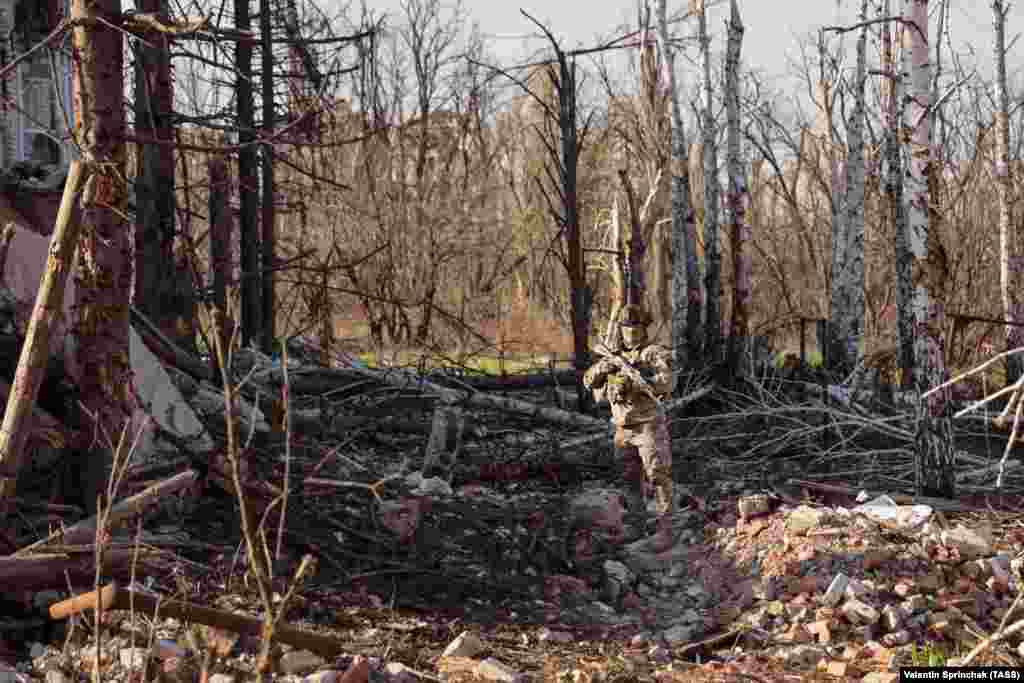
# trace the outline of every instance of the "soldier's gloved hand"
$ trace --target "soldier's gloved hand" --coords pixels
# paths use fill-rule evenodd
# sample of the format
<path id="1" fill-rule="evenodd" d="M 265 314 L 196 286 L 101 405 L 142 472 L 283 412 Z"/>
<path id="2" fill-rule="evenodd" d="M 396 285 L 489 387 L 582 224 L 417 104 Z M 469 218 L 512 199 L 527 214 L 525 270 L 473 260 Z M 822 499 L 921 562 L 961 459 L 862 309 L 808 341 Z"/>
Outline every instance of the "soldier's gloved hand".
<path id="1" fill-rule="evenodd" d="M 608 379 L 606 387 L 606 395 L 610 403 L 620 403 L 624 395 L 623 386 L 623 378 L 619 375 L 611 375 Z"/>
<path id="2" fill-rule="evenodd" d="M 590 368 L 584 375 L 584 385 L 590 388 L 601 388 L 605 383 L 609 374 L 615 370 L 615 366 L 604 358 Z"/>

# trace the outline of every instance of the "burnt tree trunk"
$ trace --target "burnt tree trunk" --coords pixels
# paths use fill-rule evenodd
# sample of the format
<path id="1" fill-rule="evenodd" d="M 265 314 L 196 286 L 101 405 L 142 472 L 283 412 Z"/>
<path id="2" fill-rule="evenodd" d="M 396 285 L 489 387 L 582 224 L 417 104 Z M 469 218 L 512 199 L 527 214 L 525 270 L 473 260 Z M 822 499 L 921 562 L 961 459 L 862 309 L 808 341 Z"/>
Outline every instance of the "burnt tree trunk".
<path id="1" fill-rule="evenodd" d="M 121 0 L 74 0 L 72 5 L 73 37 L 73 84 L 76 139 L 84 157 L 96 164 L 82 194 L 82 237 L 74 318 L 81 395 L 85 424 L 94 423 L 97 429 L 85 432 L 98 438 L 80 445 L 82 449 L 81 489 L 84 504 L 92 510 L 105 484 L 110 449 L 115 449 L 129 420 L 132 402 L 129 348 L 130 308 L 127 293 L 132 285 L 130 231 L 124 220 L 127 207 L 127 189 L 125 183 L 125 117 L 122 73 L 124 60 L 122 33 L 102 18 L 120 17 Z"/>
<path id="2" fill-rule="evenodd" d="M 260 269 L 259 232 L 257 220 L 258 192 L 257 156 L 254 145 L 255 131 L 252 77 L 252 43 L 241 40 L 236 42 L 235 55 L 237 73 L 236 86 L 236 108 L 239 150 L 238 155 L 239 209 L 239 234 L 241 269 L 241 313 L 242 345 L 247 346 L 259 337 L 262 328 L 260 296 L 261 292 Z M 251 28 L 250 5 L 249 0 L 235 0 L 235 13 L 236 29 L 248 32 Z"/>
<path id="3" fill-rule="evenodd" d="M 175 194 L 168 189 L 174 185 L 175 165 L 172 122 L 173 96 L 168 36 L 152 31 L 138 45 L 134 75 L 135 127 L 142 139 L 154 142 L 139 144 L 137 157 L 136 208 L 132 239 L 134 244 L 133 303 L 166 335 L 180 345 L 191 347 L 195 341 L 179 333 L 178 320 L 192 317 L 190 302 L 178 294 L 174 254 L 175 226 Z M 168 0 L 139 0 L 139 11 L 156 14 L 166 22 L 168 15 Z"/>
<path id="4" fill-rule="evenodd" d="M 574 368 L 581 373 L 586 370 L 589 360 L 589 336 L 590 304 L 585 275 L 577 189 L 577 171 L 579 155 L 579 138 L 576 117 L 577 112 L 576 97 L 575 62 L 570 63 L 565 54 L 558 49 L 559 73 L 559 127 L 561 134 L 561 161 L 560 165 L 568 267 L 571 293 L 571 315 L 573 332 Z M 577 384 L 578 405 L 585 411 L 589 401 L 589 394 L 580 380 Z"/>
<path id="5" fill-rule="evenodd" d="M 209 202 L 210 250 L 210 263 L 212 271 L 213 299 L 214 310 L 210 334 L 219 335 L 222 350 L 227 348 L 233 334 L 233 327 L 227 307 L 227 284 L 230 280 L 231 272 L 231 249 L 232 225 L 229 210 L 229 182 L 226 164 L 222 158 L 211 158 L 208 163 L 208 172 L 210 184 Z M 221 377 L 217 353 L 210 353 L 211 367 L 214 377 Z"/>
<path id="6" fill-rule="evenodd" d="M 721 252 L 719 234 L 719 212 L 717 130 L 713 107 L 713 91 L 711 74 L 710 37 L 707 25 L 707 8 L 704 0 L 691 0 L 691 8 L 696 11 L 698 19 L 698 36 L 703 85 L 701 116 L 704 212 L 703 217 L 703 230 L 705 257 L 705 329 L 704 356 L 707 361 L 716 364 L 721 360 L 721 305 L 722 291 L 721 268 Z"/>
<path id="7" fill-rule="evenodd" d="M 727 150 L 728 186 L 726 194 L 726 214 L 730 232 L 733 263 L 733 285 L 732 310 L 726 358 L 730 378 L 739 375 L 741 353 L 749 332 L 749 317 L 752 292 L 752 264 L 750 256 L 753 241 L 749 212 L 750 196 L 741 151 L 739 72 L 744 29 L 736 0 L 731 0 L 730 5 L 731 14 L 728 24 L 727 59 L 726 63 L 725 90 L 727 121 Z"/>
<path id="8" fill-rule="evenodd" d="M 267 141 L 262 147 L 261 167 L 262 177 L 261 230 L 261 257 L 262 273 L 260 278 L 262 303 L 262 347 L 265 352 L 272 353 L 276 335 L 275 324 L 275 274 L 274 270 L 275 248 L 275 191 L 273 136 L 275 115 L 273 71 L 274 61 L 270 15 L 270 0 L 260 0 L 260 21 L 262 66 L 261 70 L 262 100 L 262 130 Z"/>
<path id="9" fill-rule="evenodd" d="M 672 265 L 672 346 L 679 365 L 683 365 L 681 359 L 685 357 L 687 366 L 694 364 L 699 357 L 701 344 L 700 325 L 702 302 L 702 290 L 700 284 L 694 207 L 691 197 L 689 163 L 689 143 L 682 118 L 679 91 L 675 73 L 675 49 L 669 41 L 666 0 L 659 0 L 657 7 L 660 40 L 668 73 L 672 123 L 671 136 L 671 159 Z"/>

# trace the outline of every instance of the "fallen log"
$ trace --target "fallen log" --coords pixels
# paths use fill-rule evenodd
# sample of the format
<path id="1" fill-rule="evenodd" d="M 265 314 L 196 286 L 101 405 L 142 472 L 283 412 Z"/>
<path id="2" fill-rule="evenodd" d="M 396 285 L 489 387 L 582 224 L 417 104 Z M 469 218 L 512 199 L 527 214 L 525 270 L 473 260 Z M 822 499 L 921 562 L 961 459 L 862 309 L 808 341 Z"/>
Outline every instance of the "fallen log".
<path id="1" fill-rule="evenodd" d="M 427 376 L 428 380 L 450 388 L 467 387 L 480 391 L 505 391 L 539 389 L 554 386 L 574 386 L 580 377 L 577 371 L 570 369 L 550 372 L 540 372 L 504 375 L 457 375 L 440 372 L 432 373 Z M 289 371 L 290 391 L 295 395 L 321 395 L 351 390 L 368 380 L 362 369 L 304 367 Z M 254 379 L 266 385 L 280 387 L 283 383 L 283 371 L 277 368 L 256 372 Z"/>
<path id="2" fill-rule="evenodd" d="M 67 587 L 67 576 L 75 583 L 92 584 L 96 575 L 94 550 L 90 547 L 87 551 L 76 553 L 55 553 L 25 557 L 0 557 L 0 582 L 5 591 L 26 590 L 36 590 Z M 146 560 L 152 555 L 152 551 L 127 545 L 108 549 L 103 555 L 102 572 L 106 574 L 130 575 L 133 562 Z"/>
<path id="3" fill-rule="evenodd" d="M 288 371 L 289 391 L 294 395 L 309 395 L 318 396 L 342 391 L 358 385 L 366 384 L 367 378 L 363 375 L 353 370 L 340 368 L 304 367 Z M 284 382 L 284 373 L 279 367 L 254 372 L 254 379 L 265 386 L 280 389 Z M 380 382 L 373 382 L 379 386 Z"/>
<path id="4" fill-rule="evenodd" d="M 1021 466 L 1021 461 L 1016 459 L 1008 461 L 1004 463 L 997 462 L 993 463 L 983 458 L 976 457 L 964 452 L 960 452 L 957 456 L 959 460 L 972 464 L 980 465 L 978 469 L 965 471 L 957 474 L 957 481 L 959 482 L 992 474 L 997 474 L 1001 468 L 1005 471 L 1017 468 Z"/>
<path id="5" fill-rule="evenodd" d="M 119 524 L 167 501 L 172 494 L 177 493 L 191 486 L 197 481 L 198 475 L 194 470 L 188 470 L 148 488 L 144 491 L 114 504 L 107 516 L 107 523 L 112 530 Z M 96 515 L 53 534 L 16 552 L 15 557 L 22 558 L 54 543 L 73 545 L 84 543 L 92 543 L 95 539 L 96 529 L 99 521 Z"/>
<path id="6" fill-rule="evenodd" d="M 429 434 L 432 426 L 426 422 L 396 418 L 385 418 L 357 415 L 336 415 L 329 418 L 326 424 L 322 421 L 320 409 L 293 409 L 290 414 L 291 423 L 294 431 L 315 433 L 321 430 L 335 436 L 344 434 L 352 430 L 367 429 L 378 432 L 417 434 Z"/>
<path id="7" fill-rule="evenodd" d="M 504 391 L 537 389 L 552 387 L 574 387 L 580 377 L 580 373 L 573 369 L 544 372 L 537 372 L 503 375 L 469 375 L 463 376 L 438 373 L 431 375 L 432 379 L 440 383 L 450 383 L 470 387 L 479 391 Z"/>
<path id="8" fill-rule="evenodd" d="M 100 589 L 52 605 L 49 610 L 50 617 L 55 620 L 63 619 L 86 610 L 100 608 L 104 610 L 132 610 L 152 616 L 170 617 L 186 622 L 195 622 L 245 635 L 260 637 L 264 633 L 265 620 L 259 618 L 198 605 L 180 600 L 164 599 L 145 593 L 123 589 L 115 582 Z M 336 638 L 311 632 L 285 624 L 277 624 L 273 631 L 275 640 L 328 658 L 344 653 L 344 643 Z"/>
<path id="9" fill-rule="evenodd" d="M 442 402 L 451 405 L 471 405 L 478 408 L 492 409 L 504 412 L 517 414 L 540 420 L 581 428 L 596 428 L 605 426 L 607 421 L 582 414 L 491 394 L 445 387 L 430 381 L 412 372 L 401 369 L 374 370 L 354 367 L 353 370 L 367 377 L 401 388 L 415 388 L 419 390 L 436 394 Z"/>

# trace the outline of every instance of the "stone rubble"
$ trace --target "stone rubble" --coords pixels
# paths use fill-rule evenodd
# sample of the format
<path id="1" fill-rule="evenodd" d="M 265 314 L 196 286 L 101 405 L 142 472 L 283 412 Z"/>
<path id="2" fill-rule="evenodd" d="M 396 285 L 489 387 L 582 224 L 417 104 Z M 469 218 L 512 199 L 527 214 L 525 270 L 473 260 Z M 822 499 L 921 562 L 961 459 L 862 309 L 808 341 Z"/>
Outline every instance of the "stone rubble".
<path id="1" fill-rule="evenodd" d="M 841 680 L 892 683 L 899 666 L 919 662 L 925 641 L 948 659 L 977 642 L 970 634 L 991 634 L 1019 591 L 1024 561 L 990 529 L 964 522 L 954 526 L 923 514 L 922 506 L 895 506 L 881 497 L 853 509 L 785 505 L 770 509 L 776 501 L 762 494 L 741 497 L 718 524 L 685 505 L 678 505 L 674 525 L 704 543 L 681 543 L 662 555 L 622 541 L 620 496 L 610 488 L 594 487 L 570 503 L 575 530 L 590 530 L 608 552 L 595 563 L 584 544 L 568 544 L 577 568 L 575 574 L 552 574 L 544 580 L 543 603 L 546 623 L 521 636 L 520 648 L 554 650 L 577 648 L 586 628 L 623 633 L 626 646 L 648 665 L 667 666 L 679 652 L 714 634 L 737 629 L 726 645 L 731 657 L 751 656 L 774 662 L 792 673 L 817 671 Z M 424 679 L 404 663 L 360 656 L 342 657 L 332 662 L 310 652 L 286 649 L 280 660 L 279 679 L 285 683 L 410 683 Z M 548 680 L 522 672 L 503 658 L 501 647 L 481 633 L 465 630 L 452 638 L 426 674 L 459 681 L 462 674 L 498 683 Z M 152 652 L 121 637 L 105 638 L 101 664 L 108 679 L 118 681 L 148 658 L 163 680 L 193 683 L 198 658 L 169 632 L 159 635 Z M 72 683 L 54 647 L 37 643 L 30 648 L 31 663 L 0 669 L 0 680 Z M 228 638 L 221 656 L 251 666 L 253 655 L 239 653 L 236 636 Z M 351 636 L 358 641 L 378 643 L 389 637 L 380 623 Z M 577 665 L 560 672 L 574 680 L 601 680 L 595 672 Z M 1007 641 L 1012 650 L 1024 658 L 1024 642 L 1018 634 Z M 238 683 L 244 679 L 217 672 L 211 683 Z M 41 604 L 52 604 L 60 595 L 36 595 Z M 72 669 L 86 672 L 83 659 Z"/>

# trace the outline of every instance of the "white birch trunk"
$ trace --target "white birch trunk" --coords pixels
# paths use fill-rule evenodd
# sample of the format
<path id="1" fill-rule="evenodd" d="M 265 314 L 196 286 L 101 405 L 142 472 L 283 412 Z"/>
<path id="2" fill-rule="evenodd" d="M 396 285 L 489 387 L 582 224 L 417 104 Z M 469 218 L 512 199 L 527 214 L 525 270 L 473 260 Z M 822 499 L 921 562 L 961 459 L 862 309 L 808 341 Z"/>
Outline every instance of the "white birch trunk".
<path id="1" fill-rule="evenodd" d="M 708 32 L 706 7 L 703 0 L 697 0 L 693 3 L 698 10 L 698 35 L 700 46 L 700 58 L 703 81 L 702 139 L 704 167 L 704 241 L 706 265 L 705 280 L 706 312 L 705 321 L 705 340 L 704 357 L 713 364 L 719 360 L 722 333 L 721 326 L 721 252 L 719 244 L 719 224 L 718 220 L 719 200 L 717 173 L 717 152 L 716 129 L 713 108 L 713 86 L 711 76 L 710 37 Z"/>
<path id="2" fill-rule="evenodd" d="M 902 95 L 904 90 L 903 81 L 897 65 L 896 48 L 903 45 L 900 39 L 895 46 L 893 36 L 902 36 L 902 25 L 896 24 L 895 30 L 885 25 L 882 32 L 882 101 L 884 128 L 885 188 L 887 206 L 894 233 L 894 258 L 896 269 L 896 304 L 898 352 L 897 363 L 902 372 L 902 389 L 910 388 L 914 357 L 913 346 L 914 330 L 912 268 L 912 260 L 903 201 L 904 192 L 903 179 L 903 159 L 900 152 L 899 137 L 905 107 Z M 891 0 L 885 0 L 881 12 L 882 17 L 891 17 Z"/>
<path id="3" fill-rule="evenodd" d="M 1024 316 L 1019 293 L 1023 278 L 1021 272 L 1024 268 L 1013 232 L 1011 203 L 1013 190 L 1010 172 L 1009 146 L 1010 142 L 1009 111 L 1009 100 L 1006 71 L 1005 38 L 1006 11 L 1004 0 L 992 0 L 995 39 L 994 44 L 994 55 L 996 71 L 996 102 L 997 110 L 995 120 L 996 149 L 995 172 L 999 210 L 1000 258 L 1000 286 L 1002 295 L 1004 320 L 1011 322 L 1024 322 Z M 1024 346 L 1024 328 L 1007 324 L 1005 331 L 1007 350 Z M 1019 355 L 1007 357 L 1007 385 L 1014 383 L 1022 375 L 1022 361 Z"/>
<path id="4" fill-rule="evenodd" d="M 914 257 L 915 360 L 914 379 L 917 391 L 922 392 L 943 382 L 946 376 L 941 335 L 944 325 L 944 311 L 941 296 L 944 282 L 945 260 L 932 220 L 933 209 L 929 178 L 932 172 L 931 125 L 933 115 L 928 32 L 928 0 L 904 0 L 904 75 L 908 83 L 905 125 L 908 129 L 910 160 L 906 173 L 905 203 L 911 251 Z M 916 442 L 916 482 L 919 495 L 953 498 L 955 485 L 953 474 L 951 427 L 948 411 L 948 392 L 938 392 L 926 401 L 922 399 L 918 412 Z"/>
<path id="5" fill-rule="evenodd" d="M 689 142 L 683 122 L 675 71 L 675 52 L 669 41 L 667 22 L 667 0 L 658 0 L 657 12 L 659 37 L 668 75 L 672 117 L 671 140 L 672 160 L 670 165 L 672 178 L 671 193 L 673 269 L 672 278 L 672 344 L 679 367 L 697 362 L 700 354 L 700 328 L 702 296 L 699 274 L 695 217 L 690 193 Z M 686 363 L 683 362 L 683 349 L 686 349 Z"/>
<path id="6" fill-rule="evenodd" d="M 625 305 L 626 296 L 625 267 L 622 249 L 622 234 L 618 199 L 613 194 L 612 203 L 609 249 L 616 253 L 611 260 L 611 276 L 613 284 L 614 299 L 605 332 L 604 339 L 605 346 L 611 349 L 618 350 L 622 348 L 621 339 L 621 332 L 618 324 L 618 320 L 622 306 Z"/>
<path id="7" fill-rule="evenodd" d="M 751 228 L 747 214 L 749 199 L 746 174 L 741 156 L 739 90 L 739 70 L 744 29 L 736 0 L 731 0 L 728 30 L 725 82 L 725 89 L 727 124 L 727 152 L 728 186 L 726 198 L 726 218 L 730 227 L 734 274 L 734 281 L 728 357 L 730 367 L 733 373 L 737 371 L 742 342 L 748 334 L 748 319 L 751 294 L 751 272 L 752 266 L 749 251 L 751 239 Z"/>
<path id="8" fill-rule="evenodd" d="M 838 214 L 839 222 L 834 234 L 830 304 L 829 347 L 828 352 L 830 367 L 844 377 L 850 374 L 856 365 L 863 335 L 862 323 L 865 312 L 865 299 L 864 234 L 865 172 L 863 134 L 865 110 L 866 56 L 867 25 L 861 29 L 857 44 L 857 62 L 855 82 L 855 106 L 847 127 L 847 155 L 842 206 Z M 862 0 L 859 22 L 867 22 L 867 0 Z"/>

